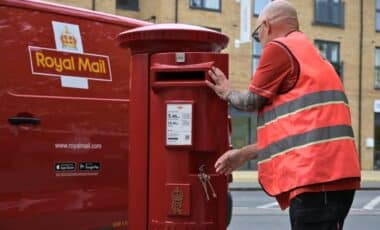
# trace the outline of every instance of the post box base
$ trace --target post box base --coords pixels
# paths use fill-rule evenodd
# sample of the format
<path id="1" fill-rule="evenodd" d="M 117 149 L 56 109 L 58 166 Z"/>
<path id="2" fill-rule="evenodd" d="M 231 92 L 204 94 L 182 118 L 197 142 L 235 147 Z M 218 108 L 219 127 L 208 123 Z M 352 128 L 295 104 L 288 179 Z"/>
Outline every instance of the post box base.
<path id="1" fill-rule="evenodd" d="M 166 221 L 167 222 L 161 222 L 153 220 L 152 221 L 149 228 L 152 230 L 199 230 L 204 230 L 215 229 L 215 224 L 211 222 L 197 223 L 192 222 L 184 223 L 178 223 Z"/>

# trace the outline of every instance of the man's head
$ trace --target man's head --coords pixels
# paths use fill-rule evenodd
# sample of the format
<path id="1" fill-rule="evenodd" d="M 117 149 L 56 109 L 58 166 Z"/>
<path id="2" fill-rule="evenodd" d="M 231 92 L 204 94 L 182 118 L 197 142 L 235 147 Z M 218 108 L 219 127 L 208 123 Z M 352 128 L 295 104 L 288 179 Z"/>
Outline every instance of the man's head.
<path id="1" fill-rule="evenodd" d="M 270 41 L 276 38 L 284 36 L 290 32 L 299 29 L 297 13 L 295 9 L 292 4 L 285 0 L 276 0 L 271 2 L 263 9 L 258 18 L 257 23 L 256 35 L 264 47 L 269 41 Z"/>

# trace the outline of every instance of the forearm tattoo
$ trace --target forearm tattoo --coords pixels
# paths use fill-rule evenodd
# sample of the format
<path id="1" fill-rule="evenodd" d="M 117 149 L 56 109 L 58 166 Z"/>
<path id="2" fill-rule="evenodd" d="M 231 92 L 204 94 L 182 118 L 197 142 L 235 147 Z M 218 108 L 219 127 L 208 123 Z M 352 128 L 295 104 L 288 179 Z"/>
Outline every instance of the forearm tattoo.
<path id="1" fill-rule="evenodd" d="M 240 92 L 235 90 L 231 90 L 233 91 L 230 91 L 227 97 L 227 101 L 234 107 L 240 110 L 253 112 L 251 111 L 256 111 L 262 108 L 266 100 L 266 98 L 260 96 L 252 93 L 250 91 Z"/>

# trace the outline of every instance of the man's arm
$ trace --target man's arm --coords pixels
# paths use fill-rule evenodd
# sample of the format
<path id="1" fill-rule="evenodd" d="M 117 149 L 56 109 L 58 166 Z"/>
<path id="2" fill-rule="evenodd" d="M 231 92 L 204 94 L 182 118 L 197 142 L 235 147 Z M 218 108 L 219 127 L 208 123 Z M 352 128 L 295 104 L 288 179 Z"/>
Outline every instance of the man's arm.
<path id="1" fill-rule="evenodd" d="M 261 96 L 255 94 L 249 91 L 241 92 L 234 90 L 230 90 L 226 97 L 226 100 L 234 107 L 240 110 L 253 112 L 258 110 L 262 108 L 265 103 L 267 99 Z"/>

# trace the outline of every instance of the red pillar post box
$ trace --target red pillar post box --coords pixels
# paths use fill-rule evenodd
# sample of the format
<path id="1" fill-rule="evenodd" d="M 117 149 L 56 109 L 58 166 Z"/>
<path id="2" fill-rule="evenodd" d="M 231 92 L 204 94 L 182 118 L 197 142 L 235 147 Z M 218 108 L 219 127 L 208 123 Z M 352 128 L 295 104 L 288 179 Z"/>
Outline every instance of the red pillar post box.
<path id="1" fill-rule="evenodd" d="M 213 229 L 217 230 L 226 229 L 227 209 L 227 177 L 215 174 L 214 164 L 217 158 L 229 148 L 228 111 L 227 104 L 216 96 L 204 83 L 209 77 L 207 73 L 211 66 L 218 66 L 224 73 L 228 74 L 228 55 L 219 53 L 228 44 L 228 38 L 220 33 L 200 27 L 175 24 L 162 24 L 143 27 L 127 31 L 119 35 L 120 45 L 129 48 L 132 53 L 130 119 L 129 188 L 128 224 L 130 229 Z"/>

